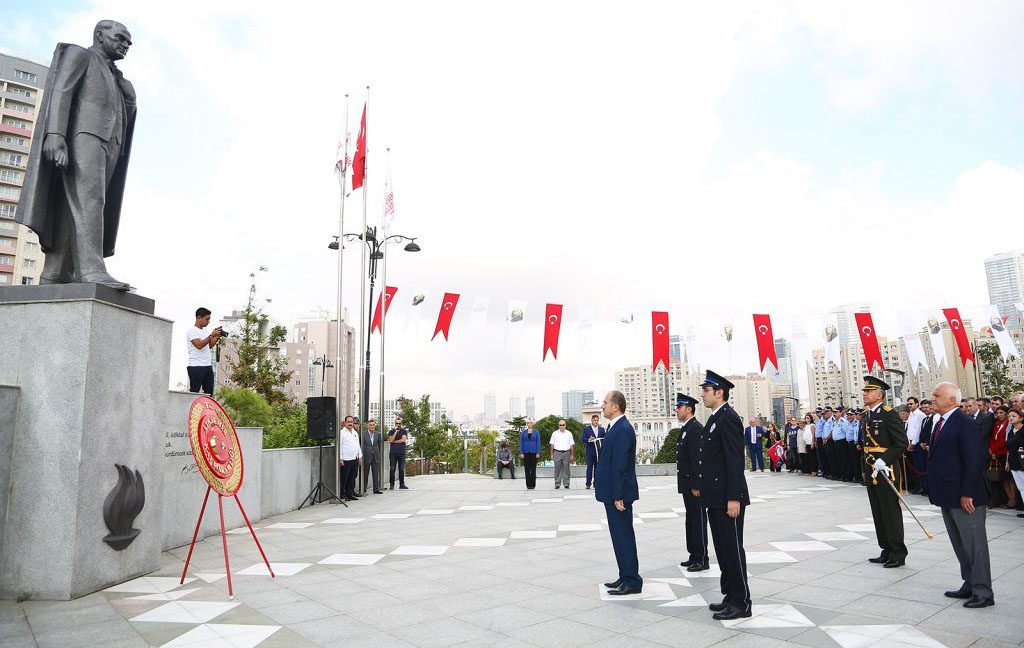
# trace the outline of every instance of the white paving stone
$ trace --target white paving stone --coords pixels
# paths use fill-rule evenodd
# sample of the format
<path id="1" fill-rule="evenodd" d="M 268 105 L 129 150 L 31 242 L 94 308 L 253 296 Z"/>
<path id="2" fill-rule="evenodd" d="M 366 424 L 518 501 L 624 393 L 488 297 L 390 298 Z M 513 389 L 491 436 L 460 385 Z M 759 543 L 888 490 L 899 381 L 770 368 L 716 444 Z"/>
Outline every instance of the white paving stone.
<path id="1" fill-rule="evenodd" d="M 239 605 L 239 602 L 193 601 L 172 601 L 148 611 L 130 619 L 131 621 L 144 622 L 171 623 L 205 623 L 221 615 Z"/>
<path id="2" fill-rule="evenodd" d="M 196 576 L 204 581 L 208 583 L 212 583 L 220 580 L 226 578 L 226 574 L 222 573 L 197 573 Z"/>
<path id="3" fill-rule="evenodd" d="M 404 519 L 408 518 L 413 515 L 409 513 L 380 513 L 372 516 L 373 519 L 385 520 L 394 519 Z"/>
<path id="4" fill-rule="evenodd" d="M 720 567 L 716 564 L 711 564 L 707 570 L 695 572 L 689 572 L 686 567 L 677 566 L 680 572 L 688 579 L 699 578 L 720 578 L 721 574 Z"/>
<path id="5" fill-rule="evenodd" d="M 479 511 L 492 510 L 494 507 L 494 505 L 465 505 L 459 507 L 458 510 L 463 511 Z"/>
<path id="6" fill-rule="evenodd" d="M 391 555 L 426 556 L 432 556 L 443 555 L 449 549 L 449 545 L 402 545 L 391 552 Z"/>
<path id="7" fill-rule="evenodd" d="M 334 554 L 322 560 L 317 564 L 330 565 L 358 565 L 362 566 L 374 564 L 383 558 L 386 554 L 363 554 L 357 553 L 353 554 L 340 553 Z"/>
<path id="8" fill-rule="evenodd" d="M 473 537 L 471 538 L 461 538 L 456 541 L 453 546 L 458 547 L 498 547 L 503 546 L 508 539 L 504 537 Z"/>
<path id="9" fill-rule="evenodd" d="M 513 531 L 509 534 L 511 539 L 548 539 L 557 537 L 557 532 L 553 530 L 524 530 L 522 531 Z"/>
<path id="10" fill-rule="evenodd" d="M 856 532 L 874 532 L 874 526 L 873 522 L 868 524 L 847 524 L 835 525 L 839 528 L 843 529 L 847 531 Z"/>
<path id="11" fill-rule="evenodd" d="M 683 587 L 692 587 L 687 578 L 667 578 L 659 577 L 657 578 L 645 578 L 645 582 L 660 582 Z"/>
<path id="12" fill-rule="evenodd" d="M 532 503 L 561 503 L 563 500 L 563 498 L 536 498 L 531 500 Z"/>
<path id="13" fill-rule="evenodd" d="M 601 524 L 560 524 L 558 527 L 558 531 L 596 531 L 601 529 Z"/>
<path id="14" fill-rule="evenodd" d="M 248 648 L 255 647 L 278 631 L 283 626 L 271 625 L 215 624 L 204 624 L 190 630 L 162 646 L 169 647 L 222 648 Z"/>
<path id="15" fill-rule="evenodd" d="M 748 564 L 763 564 L 780 563 L 797 562 L 797 559 L 782 551 L 746 551 L 746 559 Z"/>
<path id="16" fill-rule="evenodd" d="M 270 530 L 299 529 L 303 529 L 311 526 L 315 523 L 309 522 L 278 522 L 262 528 Z"/>
<path id="17" fill-rule="evenodd" d="M 834 641 L 844 648 L 897 647 L 908 647 L 912 646 L 941 648 L 945 645 L 916 629 L 904 624 L 896 625 L 864 625 L 820 626 Z"/>
<path id="18" fill-rule="evenodd" d="M 417 515 L 447 515 L 452 514 L 456 511 L 453 509 L 426 509 L 418 511 Z"/>
<path id="19" fill-rule="evenodd" d="M 748 618 L 725 620 L 721 622 L 724 626 L 733 629 L 777 628 L 800 627 L 814 627 L 815 624 L 790 604 L 776 604 L 760 605 L 754 604 L 751 610 L 752 616 Z"/>
<path id="20" fill-rule="evenodd" d="M 788 542 L 772 542 L 771 544 L 781 551 L 792 552 L 831 551 L 836 548 L 821 541 L 790 541 Z"/>
<path id="21" fill-rule="evenodd" d="M 659 607 L 705 607 L 709 604 L 702 596 L 701 594 L 694 594 L 689 596 L 681 598 L 665 603 L 660 604 Z"/>
<path id="22" fill-rule="evenodd" d="M 330 518 L 322 521 L 321 524 L 357 524 L 364 521 L 367 518 L 359 517 L 339 517 L 335 518 Z"/>
<path id="23" fill-rule="evenodd" d="M 783 490 L 779 491 L 778 490 L 779 494 L 790 495 L 799 495 L 810 494 L 806 491 L 801 489 L 802 490 Z"/>
<path id="24" fill-rule="evenodd" d="M 514 502 L 501 502 L 497 503 L 497 506 L 506 507 L 518 507 L 527 506 L 531 503 L 528 502 L 516 501 Z"/>
<path id="25" fill-rule="evenodd" d="M 844 531 L 842 532 L 824 532 L 804 533 L 809 537 L 815 540 L 824 541 L 862 540 L 868 539 L 867 537 L 855 532 L 849 531 Z"/>
<path id="26" fill-rule="evenodd" d="M 673 518 L 677 518 L 678 516 L 675 512 L 647 512 L 645 513 L 640 513 L 639 516 L 642 519 L 652 519 Z"/>
<path id="27" fill-rule="evenodd" d="M 298 563 L 270 562 L 275 576 L 290 576 L 298 573 L 310 567 L 312 563 Z M 238 575 L 255 576 L 271 576 L 265 563 L 259 562 L 237 572 Z"/>
<path id="28" fill-rule="evenodd" d="M 178 577 L 152 577 L 148 576 L 139 578 L 105 589 L 104 592 L 117 593 L 129 593 L 148 594 L 168 592 L 182 586 Z M 195 578 L 185 578 L 184 585 L 195 580 Z"/>
<path id="29" fill-rule="evenodd" d="M 128 597 L 129 600 L 168 601 L 177 600 L 193 592 L 198 591 L 198 588 L 189 588 L 191 589 L 186 589 L 157 593 L 140 595 L 136 596 Z"/>

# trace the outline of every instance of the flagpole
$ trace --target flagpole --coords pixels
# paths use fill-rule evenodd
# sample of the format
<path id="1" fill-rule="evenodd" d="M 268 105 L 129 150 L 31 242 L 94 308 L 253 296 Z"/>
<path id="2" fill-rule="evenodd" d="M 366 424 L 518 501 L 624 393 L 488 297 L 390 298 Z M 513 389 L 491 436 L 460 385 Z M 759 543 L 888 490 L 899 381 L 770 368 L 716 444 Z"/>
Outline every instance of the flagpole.
<path id="1" fill-rule="evenodd" d="M 341 493 L 340 474 L 340 436 L 342 427 L 340 423 L 348 406 L 342 401 L 342 381 L 343 377 L 342 368 L 347 365 L 342 365 L 342 345 L 344 340 L 343 329 L 343 303 L 342 299 L 343 283 L 343 260 L 344 238 L 345 198 L 347 184 L 348 156 L 349 96 L 346 92 L 345 99 L 346 103 L 344 127 L 345 138 L 342 162 L 342 179 L 340 185 L 340 202 L 338 236 L 337 275 L 337 287 L 336 324 L 337 342 L 335 362 L 336 436 L 335 450 L 338 454 L 334 462 L 335 486 L 334 493 Z M 344 375 L 351 375 L 347 370 Z"/>
<path id="2" fill-rule="evenodd" d="M 366 86 L 366 101 L 364 105 L 364 114 L 366 118 L 364 138 L 363 177 L 362 183 L 363 195 L 361 239 L 362 243 L 361 264 L 361 275 L 367 274 L 367 243 L 366 239 L 367 225 L 367 183 L 368 151 L 368 114 L 369 86 Z M 360 391 L 368 390 L 365 379 L 365 371 L 366 367 L 365 354 L 367 345 L 365 332 L 360 326 L 360 371 L 359 375 Z M 362 426 L 365 425 L 368 413 L 363 406 L 369 400 L 360 397 L 358 407 L 360 424 L 357 429 L 361 444 L 362 434 Z M 360 316 L 357 320 L 363 321 L 363 315 L 366 311 L 366 277 L 364 276 L 361 282 L 360 309 Z M 361 463 L 358 477 L 360 481 L 355 490 L 360 490 L 364 476 L 364 469 Z"/>
<path id="3" fill-rule="evenodd" d="M 381 244 L 383 253 L 380 336 L 379 383 L 379 407 L 381 428 L 386 439 L 387 433 L 385 411 L 385 336 L 386 316 L 389 304 L 388 299 L 387 269 L 388 255 L 386 249 L 387 245 L 388 227 L 384 226 L 382 230 L 383 240 Z M 390 148 L 386 148 L 386 162 L 388 177 L 388 186 L 387 190 L 393 193 L 393 189 L 390 185 Z M 387 196 L 385 196 L 382 217 L 382 225 L 386 225 L 387 211 Z M 378 469 L 380 473 L 380 484 L 383 485 L 383 462 L 378 462 Z M 390 453 L 388 458 L 390 462 Z"/>

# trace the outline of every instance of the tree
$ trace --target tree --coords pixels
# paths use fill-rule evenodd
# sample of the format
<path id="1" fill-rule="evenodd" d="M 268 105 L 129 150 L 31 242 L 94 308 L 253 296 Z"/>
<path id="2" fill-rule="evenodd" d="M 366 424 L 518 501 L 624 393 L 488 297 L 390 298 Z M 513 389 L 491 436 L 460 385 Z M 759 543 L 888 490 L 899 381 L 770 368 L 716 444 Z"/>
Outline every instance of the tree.
<path id="1" fill-rule="evenodd" d="M 1011 378 L 1008 367 L 1003 360 L 997 343 L 991 342 L 983 342 L 979 341 L 976 350 L 976 358 L 978 362 L 982 379 L 983 392 L 988 395 L 998 395 L 1007 397 L 1014 392 L 1024 391 L 1024 383 L 1018 382 Z"/>
<path id="2" fill-rule="evenodd" d="M 289 398 L 281 388 L 292 378 L 292 372 L 287 370 L 287 359 L 273 352 L 286 337 L 286 328 L 282 326 L 271 326 L 268 317 L 256 301 L 255 273 L 250 273 L 251 283 L 247 305 L 239 321 L 239 329 L 231 332 L 233 337 L 229 339 L 236 353 L 236 357 L 229 360 L 230 379 L 236 386 L 250 389 L 260 394 L 271 405 L 288 402 Z"/>
<path id="3" fill-rule="evenodd" d="M 550 458 L 550 436 L 558 427 L 558 421 L 566 420 L 566 429 L 573 434 L 574 442 L 573 461 L 578 463 L 585 460 L 585 450 L 582 441 L 583 424 L 573 418 L 565 418 L 552 414 L 535 421 L 535 429 L 541 433 L 541 460 Z M 545 455 L 545 448 L 549 449 Z"/>
<path id="4" fill-rule="evenodd" d="M 273 448 L 304 447 L 314 445 L 307 435 L 307 413 L 305 405 L 286 403 L 280 403 L 274 407 L 272 420 L 268 426 L 264 428 L 263 449 Z"/>
<path id="5" fill-rule="evenodd" d="M 266 427 L 272 419 L 273 409 L 261 395 L 249 389 L 241 387 L 237 388 L 223 387 L 217 391 L 217 399 L 227 412 L 234 424 L 240 427 Z"/>
<path id="6" fill-rule="evenodd" d="M 659 452 L 655 458 L 653 463 L 676 463 L 676 456 L 677 448 L 681 432 L 681 428 L 672 428 L 666 436 L 662 446 Z"/>
<path id="7" fill-rule="evenodd" d="M 487 465 L 493 466 L 496 453 L 495 442 L 499 434 L 496 430 L 479 430 L 477 434 L 478 443 L 472 447 L 471 462 L 475 466 L 480 466 L 482 463 L 485 471 Z"/>
<path id="8" fill-rule="evenodd" d="M 430 463 L 444 452 L 444 445 L 448 438 L 448 428 L 447 421 L 443 419 L 440 425 L 432 425 L 430 419 L 430 411 L 429 394 L 423 394 L 418 402 L 400 397 L 402 418 L 414 440 L 412 447 L 412 451 L 417 453 L 426 460 L 425 472 L 430 473 Z"/>
<path id="9" fill-rule="evenodd" d="M 504 422 L 509 426 L 503 433 L 504 440 L 508 442 L 510 451 L 512 452 L 513 457 L 518 457 L 520 444 L 520 432 L 525 429 L 527 424 L 527 419 L 523 416 L 518 416 Z"/>

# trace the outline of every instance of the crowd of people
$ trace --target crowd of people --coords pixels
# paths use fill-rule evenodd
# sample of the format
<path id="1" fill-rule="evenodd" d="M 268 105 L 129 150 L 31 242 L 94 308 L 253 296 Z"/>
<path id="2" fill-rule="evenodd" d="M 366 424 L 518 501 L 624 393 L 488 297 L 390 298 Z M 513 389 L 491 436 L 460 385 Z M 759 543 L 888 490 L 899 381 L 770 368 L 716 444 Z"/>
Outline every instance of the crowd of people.
<path id="1" fill-rule="evenodd" d="M 865 458 L 864 409 L 824 406 L 799 418 L 790 415 L 781 434 L 773 422 L 761 427 L 753 417 L 744 433 L 751 471 L 764 471 L 766 463 L 769 471 L 816 476 L 836 481 L 864 483 L 863 465 Z M 1024 518 L 1024 497 L 1020 494 L 1024 488 L 1024 392 L 1017 392 L 1008 399 L 999 396 L 961 399 L 958 407 L 973 420 L 978 429 L 978 438 L 988 455 L 984 474 L 989 508 L 1017 509 L 1017 517 Z M 911 396 L 906 403 L 895 408 L 907 437 L 907 448 L 900 462 L 905 466 L 899 486 L 911 494 L 928 496 L 927 470 L 929 446 L 934 425 L 939 417 L 930 399 L 921 399 Z"/>

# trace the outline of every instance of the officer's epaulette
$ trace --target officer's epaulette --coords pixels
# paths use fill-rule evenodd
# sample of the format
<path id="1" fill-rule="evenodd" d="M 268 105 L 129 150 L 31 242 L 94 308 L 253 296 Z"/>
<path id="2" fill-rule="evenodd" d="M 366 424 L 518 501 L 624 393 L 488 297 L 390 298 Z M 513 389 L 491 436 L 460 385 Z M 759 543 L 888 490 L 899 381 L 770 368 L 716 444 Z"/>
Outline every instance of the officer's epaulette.
<path id="1" fill-rule="evenodd" d="M 888 405 L 884 405 L 883 408 L 886 411 L 892 411 L 893 409 L 893 407 Z"/>

